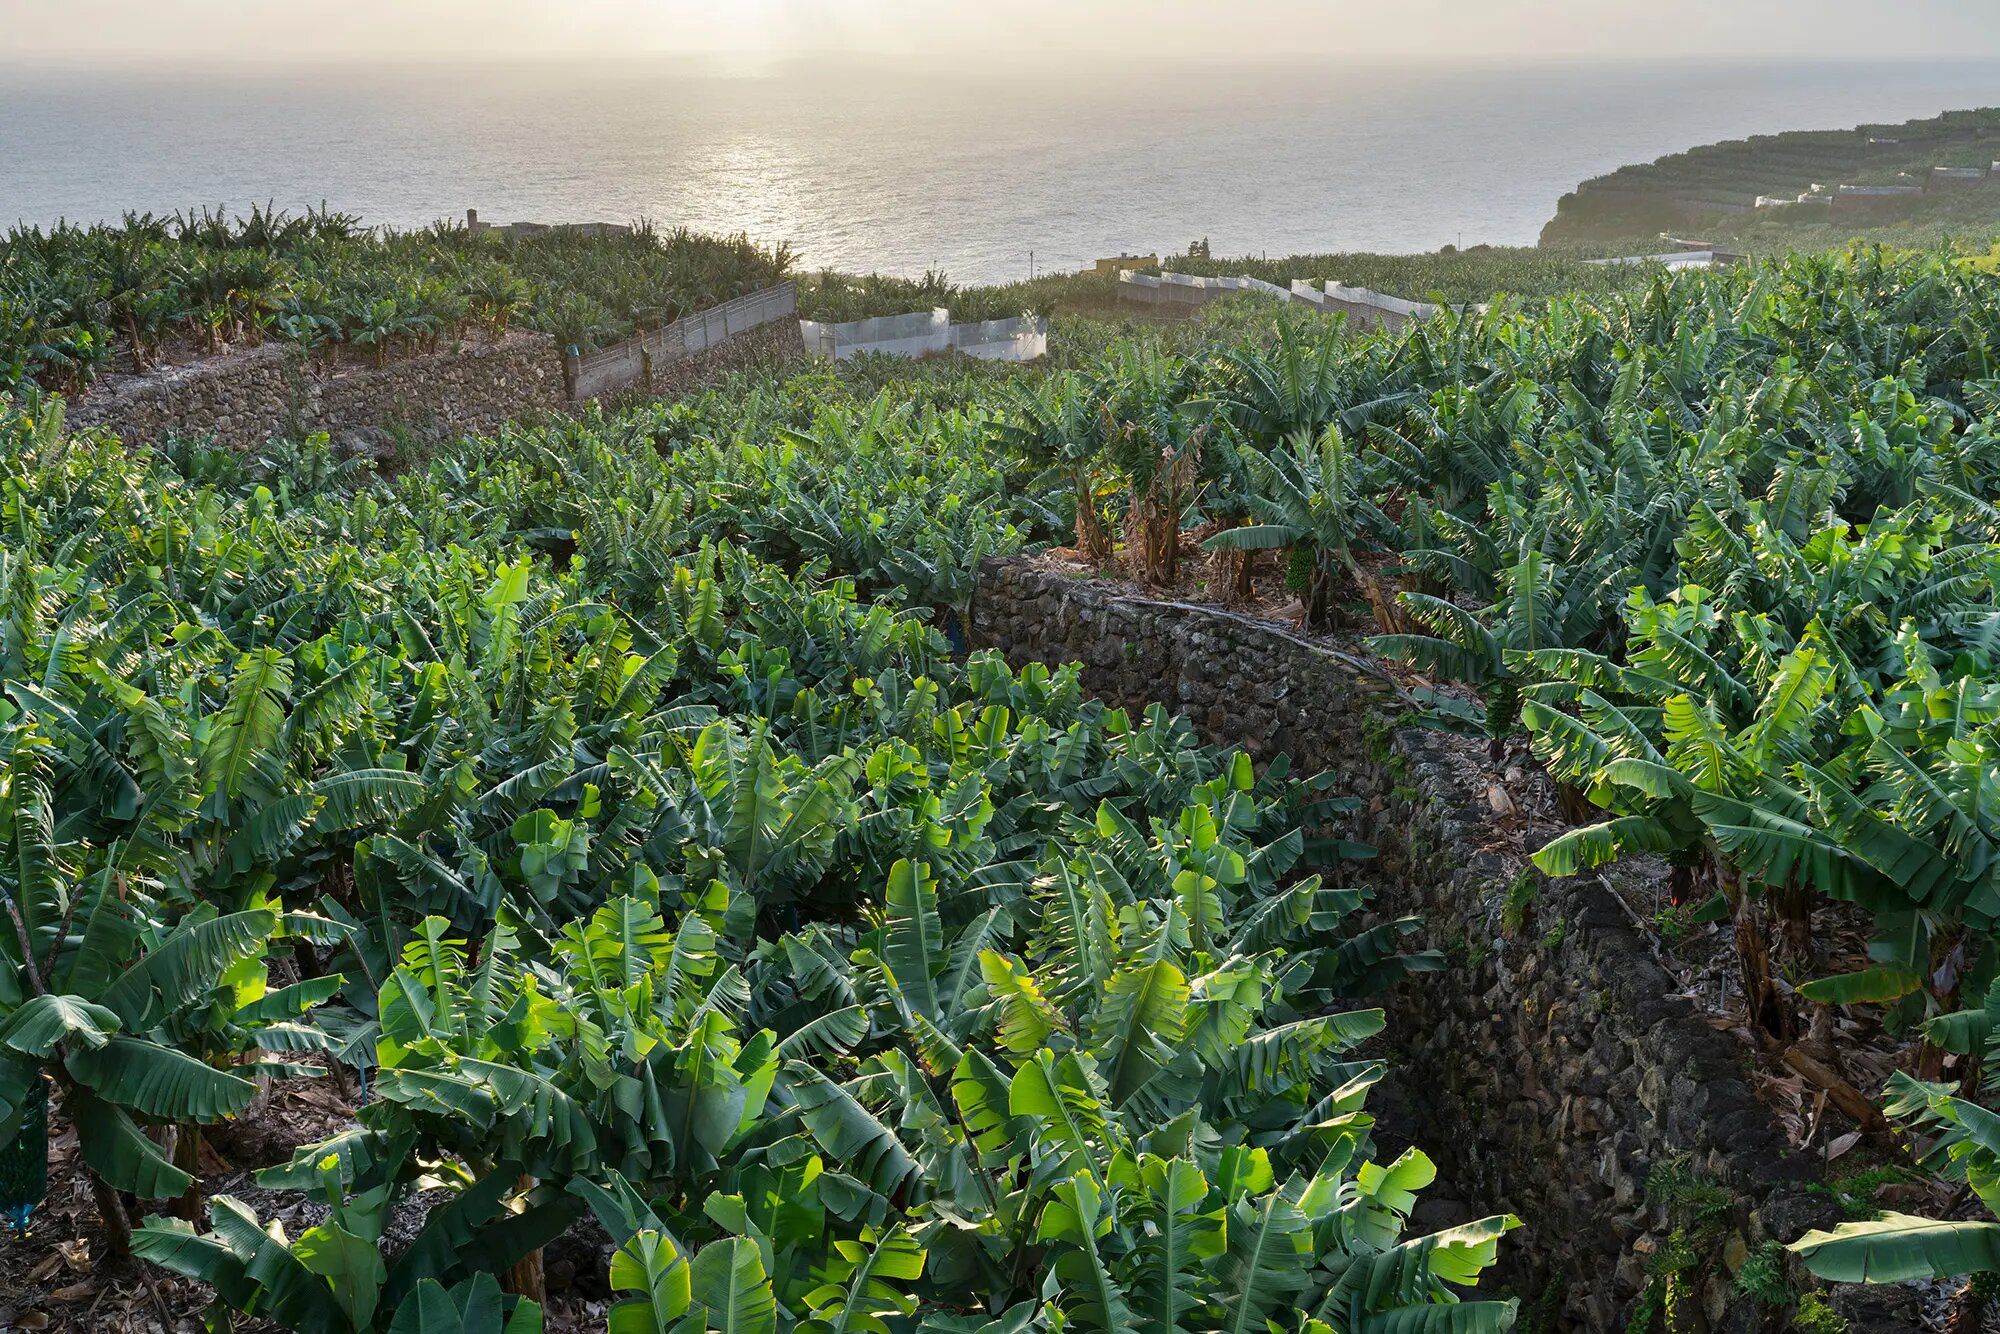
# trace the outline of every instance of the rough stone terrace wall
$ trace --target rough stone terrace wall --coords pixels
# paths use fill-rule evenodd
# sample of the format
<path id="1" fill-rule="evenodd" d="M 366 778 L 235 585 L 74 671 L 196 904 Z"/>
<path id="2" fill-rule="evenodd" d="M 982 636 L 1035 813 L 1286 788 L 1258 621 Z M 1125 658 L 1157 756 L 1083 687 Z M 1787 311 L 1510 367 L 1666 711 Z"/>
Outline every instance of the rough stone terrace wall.
<path id="1" fill-rule="evenodd" d="M 562 407 L 565 403 L 561 364 L 546 336 L 519 330 L 496 342 L 472 342 L 434 354 L 394 359 L 383 369 L 343 364 L 329 371 L 305 366 L 293 348 L 277 343 L 100 384 L 68 406 L 68 419 L 76 427 L 105 427 L 132 444 L 153 444 L 173 432 L 186 436 L 212 435 L 220 446 L 248 450 L 290 431 L 341 433 L 358 429 L 402 427 L 430 437 L 491 429 L 506 421 Z"/>
<path id="2" fill-rule="evenodd" d="M 1437 732 L 1389 728 L 1395 690 L 1363 658 L 1308 641 L 1278 626 L 1211 608 L 1151 602 L 1027 559 L 1004 558 L 984 566 L 968 632 L 973 646 L 999 649 L 1012 663 L 1081 661 L 1088 690 L 1123 708 L 1159 702 L 1188 715 L 1209 742 L 1246 748 L 1259 761 L 1288 752 L 1300 774 L 1331 770 L 1371 806 L 1363 833 L 1382 853 L 1362 874 L 1379 888 L 1378 909 L 1424 916 L 1429 946 L 1447 952 L 1449 969 L 1401 989 L 1388 1003 L 1398 1079 L 1384 1104 L 1384 1132 L 1423 1146 L 1473 1216 L 1508 1210 L 1527 1222 L 1503 1244 L 1500 1284 L 1522 1297 L 1540 1329 L 1617 1331 L 1643 1294 L 1651 1260 L 1679 1236 L 1702 1252 L 1689 1281 L 1711 1331 L 1783 1328 L 1781 1316 L 1740 1292 L 1734 1275 L 1759 1245 L 1835 1221 L 1825 1198 L 1808 1192 L 1815 1166 L 1795 1153 L 1749 1088 L 1745 1049 L 1694 1012 L 1612 890 L 1595 878 L 1539 882 L 1527 911 L 1507 912 L 1509 891 L 1529 870 L 1521 838 L 1497 827 L 1479 745 Z M 1668 1164 L 1720 1189 L 1728 1204 L 1716 1219 L 1691 1228 L 1687 1209 L 1647 1198 L 1648 1173 Z M 1836 1295 L 1836 1305 L 1854 1307 L 1856 1330 L 1912 1329 L 1881 1309 L 1882 1297 L 1857 1290 Z"/>
<path id="3" fill-rule="evenodd" d="M 1368 727 L 1379 727 L 1395 694 L 1388 683 L 1359 670 L 1362 662 L 1255 619 L 1212 608 L 1148 601 L 1096 580 L 1077 578 L 1024 558 L 990 559 L 982 569 L 968 632 L 974 646 L 1000 649 L 1011 661 L 1080 662 L 1086 688 L 1101 701 L 1136 711 L 1156 702 L 1189 717 L 1206 739 L 1243 748 L 1260 763 L 1286 753 L 1300 774 L 1329 770 L 1355 774 L 1370 768 Z"/>

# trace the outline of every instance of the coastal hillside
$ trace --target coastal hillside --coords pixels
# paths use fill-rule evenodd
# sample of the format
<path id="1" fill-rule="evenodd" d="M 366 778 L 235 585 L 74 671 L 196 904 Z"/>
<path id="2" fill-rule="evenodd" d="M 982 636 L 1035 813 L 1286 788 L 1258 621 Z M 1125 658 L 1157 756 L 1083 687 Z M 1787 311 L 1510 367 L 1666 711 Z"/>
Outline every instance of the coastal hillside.
<path id="1" fill-rule="evenodd" d="M 2000 30 L 1993 0 L 1705 4 L 851 3 L 342 0 L 337 13 L 218 0 L 9 0 L 0 68 L 0 1189 L 1 1334 L 2000 1334 Z"/>
<path id="2" fill-rule="evenodd" d="M 469 345 L 507 346 L 559 373 L 565 348 L 587 361 L 657 336 L 675 323 L 781 285 L 792 285 L 800 318 L 841 323 L 945 307 L 962 323 L 1006 319 L 1029 312 L 1058 319 L 1059 349 L 1074 323 L 1090 326 L 1078 345 L 1097 348 L 1141 312 L 1121 296 L 1114 272 L 1047 273 L 1027 282 L 967 286 L 934 269 L 919 277 L 800 270 L 791 249 L 649 223 L 560 225 L 439 222 L 412 232 L 376 225 L 344 212 L 254 209 L 237 217 L 207 210 L 163 216 L 128 213 L 120 225 L 16 227 L 0 233 L 0 393 L 37 390 L 87 402 L 162 372 L 263 352 L 267 361 L 324 372 L 402 367 L 426 357 L 458 357 Z M 1503 296 L 1542 301 L 1567 293 L 1605 294 L 1647 280 L 1643 268 L 1592 265 L 1578 252 L 1480 246 L 1413 255 L 1345 254 L 1211 258 L 1203 241 L 1166 265 L 1186 274 L 1256 277 L 1283 287 L 1296 280 L 1355 284 L 1402 298 L 1479 304 Z"/>
<path id="3" fill-rule="evenodd" d="M 2000 1008 L 2000 631 L 2000 291 L 1956 256 L 1865 253 L 1675 268 L 1499 250 L 1270 260 L 1269 276 L 1163 316 L 1092 273 L 991 289 L 836 273 L 786 278 L 798 311 L 723 335 L 722 358 L 595 396 L 550 316 L 576 297 L 691 306 L 782 274 L 786 252 L 645 231 L 397 233 L 267 216 L 11 236 L 0 260 L 12 347 L 66 324 L 96 359 L 34 362 L 0 388 L 0 1326 L 62 1334 L 239 1327 L 317 1334 L 1063 1334 L 1556 1332 L 1794 1329 L 1910 1334 L 1977 1328 L 2000 1235 L 2000 1158 L 1991 1032 Z M 1045 357 L 990 363 L 954 352 L 826 358 L 797 323 L 930 301 L 1053 314 Z M 1467 308 L 1364 321 L 1274 288 L 1313 277 L 1465 297 Z M 384 342 L 337 313 L 367 291 L 432 323 Z M 497 337 L 457 303 L 507 276 L 527 285 Z M 111 412 L 156 389 L 144 432 Z"/>
<path id="4" fill-rule="evenodd" d="M 1697 229 L 1725 240 L 1747 233 L 1769 238 L 1773 229 L 1860 236 L 1894 223 L 1913 228 L 1927 221 L 1943 222 L 1950 231 L 1990 229 L 2000 213 L 2000 180 L 1992 170 L 2000 158 L 2000 108 L 1957 111 L 1896 125 L 1862 125 L 1851 129 L 1793 131 L 1707 145 L 1590 179 L 1560 200 L 1557 213 L 1541 233 L 1542 244 L 1604 243 Z"/>

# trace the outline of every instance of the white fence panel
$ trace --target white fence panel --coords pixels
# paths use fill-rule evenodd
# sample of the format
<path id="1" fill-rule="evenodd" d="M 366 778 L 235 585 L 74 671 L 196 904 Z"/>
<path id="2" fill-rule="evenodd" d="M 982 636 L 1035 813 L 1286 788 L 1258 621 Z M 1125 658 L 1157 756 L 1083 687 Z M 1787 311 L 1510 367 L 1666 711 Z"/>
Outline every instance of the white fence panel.
<path id="1" fill-rule="evenodd" d="M 1118 290 L 1121 298 L 1147 304 L 1160 304 L 1166 299 L 1161 280 L 1157 277 L 1138 273 L 1130 270 L 1121 270 L 1118 279 Z"/>
<path id="2" fill-rule="evenodd" d="M 913 357 L 945 352 L 951 346 L 949 312 L 943 307 L 931 311 L 880 317 L 839 324 L 799 321 L 806 348 L 816 354 L 843 361 L 864 353 Z"/>
<path id="3" fill-rule="evenodd" d="M 1322 311 L 1345 313 L 1360 327 L 1399 330 L 1436 316 L 1442 308 L 1434 304 L 1411 301 L 1332 280 L 1325 282 L 1323 293 L 1306 280 L 1293 280 L 1288 288 L 1248 276 L 1203 278 L 1169 271 L 1154 277 L 1127 270 L 1119 274 L 1118 291 L 1122 299 L 1149 304 L 1202 305 L 1229 294 L 1249 292 L 1282 301 L 1304 303 Z"/>
<path id="4" fill-rule="evenodd" d="M 1399 330 L 1438 315 L 1442 308 L 1434 304 L 1411 301 L 1329 279 L 1321 292 L 1306 280 L 1293 280 L 1288 289 L 1250 276 L 1202 278 L 1168 271 L 1155 278 L 1128 270 L 1119 274 L 1118 289 L 1121 298 L 1139 303 L 1201 305 L 1231 293 L 1248 292 L 1283 301 L 1304 303 L 1322 311 L 1344 313 L 1360 327 Z M 1453 309 L 1484 309 L 1476 306 Z"/>
<path id="5" fill-rule="evenodd" d="M 730 338 L 793 316 L 797 309 L 796 285 L 791 282 L 740 297 L 722 305 L 687 317 L 660 330 L 577 360 L 571 392 L 574 399 L 582 401 L 642 385 L 649 369 L 682 361 L 720 345 Z"/>
<path id="6" fill-rule="evenodd" d="M 1294 298 L 1294 292 L 1289 288 L 1283 287 L 1252 277 L 1245 277 L 1237 280 L 1241 290 L 1253 292 L 1284 302 L 1291 302 Z"/>
<path id="7" fill-rule="evenodd" d="M 1177 273 L 1170 272 L 1161 274 L 1161 289 L 1169 303 L 1202 306 L 1215 297 L 1211 293 L 1219 294 L 1222 289 L 1213 286 L 1205 279 Z"/>
<path id="8" fill-rule="evenodd" d="M 1610 267 L 1643 265 L 1656 263 L 1671 269 L 1678 268 L 1708 268 L 1716 266 L 1717 256 L 1714 251 L 1686 251 L 1667 254 L 1596 259 L 1584 261 L 1589 265 Z"/>
<path id="9" fill-rule="evenodd" d="M 966 355 L 983 360 L 1030 363 L 1046 355 L 1049 320 L 1045 317 L 1019 317 L 950 326 L 951 347 Z"/>
<path id="10" fill-rule="evenodd" d="M 1330 279 L 1325 286 L 1325 309 L 1345 313 L 1360 327 L 1398 331 L 1436 316 L 1441 308 L 1432 304 L 1409 301 L 1360 287 L 1348 286 Z"/>
<path id="11" fill-rule="evenodd" d="M 1048 319 L 1026 316 L 960 325 L 952 324 L 946 307 L 929 311 L 836 324 L 800 321 L 802 338 L 808 352 L 842 362 L 863 354 L 917 357 L 954 350 L 978 359 L 1013 362 L 1030 362 L 1047 354 Z"/>
<path id="12" fill-rule="evenodd" d="M 1248 276 L 1202 277 L 1169 271 L 1154 277 L 1123 269 L 1119 274 L 1118 291 L 1121 298 L 1139 303 L 1202 306 L 1228 295 L 1249 292 L 1286 302 L 1301 300 L 1316 305 L 1322 303 L 1319 294 L 1295 282 L 1288 288 Z"/>

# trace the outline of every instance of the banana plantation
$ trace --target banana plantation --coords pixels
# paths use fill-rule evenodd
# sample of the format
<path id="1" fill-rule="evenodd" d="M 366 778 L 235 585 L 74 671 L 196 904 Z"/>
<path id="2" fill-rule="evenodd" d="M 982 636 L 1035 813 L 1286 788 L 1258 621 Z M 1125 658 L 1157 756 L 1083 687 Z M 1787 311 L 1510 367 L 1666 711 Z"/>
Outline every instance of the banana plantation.
<path id="1" fill-rule="evenodd" d="M 664 233 L 642 224 L 629 232 L 585 235 L 558 229 L 520 236 L 476 233 L 445 223 L 411 234 L 364 228 L 356 217 L 323 209 L 298 215 L 254 207 L 240 218 L 205 209 L 168 216 L 128 215 L 121 226 L 16 228 L 0 237 L 0 394 L 27 386 L 75 394 L 107 370 L 143 371 L 175 360 L 278 340 L 321 362 L 345 355 L 379 366 L 392 356 L 432 350 L 475 335 L 498 336 L 516 325 L 549 334 L 557 344 L 591 351 L 782 280 L 792 261 L 788 251 L 760 248 L 745 238 L 711 238 L 682 230 Z"/>
<path id="2" fill-rule="evenodd" d="M 1304 869 L 1328 864 L 1320 786 L 1200 748 L 1177 719 L 1118 715 L 1083 698 L 1073 670 L 1012 672 L 989 656 L 961 658 L 907 599 L 950 604 L 980 554 L 1031 542 L 1051 518 L 987 448 L 983 414 L 895 411 L 785 423 L 752 405 L 733 421 L 685 408 L 472 441 L 389 483 L 189 448 L 147 456 L 64 434 L 56 406 L 7 418 L 4 1075 L 8 1139 L 37 1147 L 52 1093 L 98 1186 L 108 1245 L 209 1284 L 223 1307 L 301 1330 L 533 1328 L 536 1252 L 588 1214 L 614 1239 L 612 1325 L 622 1329 L 1042 1325 L 1075 1319 L 1186 1328 L 1314 1319 L 1331 1328 L 1403 1327 L 1488 1265 L 1511 1218 L 1429 1237 L 1404 1227 L 1431 1166 L 1416 1152 L 1377 1162 L 1364 1103 L 1383 1066 L 1353 1053 L 1383 1016 L 1345 1003 L 1433 961 L 1402 949 L 1410 924 L 1360 922 L 1361 894 Z M 251 1111 L 261 1083 L 326 1072 L 349 1067 L 368 1090 L 353 1128 L 264 1176 L 322 1204 L 323 1222 L 286 1236 L 198 1179 L 202 1128 Z M 416 1195 L 429 1203 L 418 1235 L 390 1251 L 387 1222 Z M 5 1189 L 27 1210 L 40 1160 L 15 1152 Z M 1507 1307 L 1477 1301 L 1457 1317 L 1500 1329 Z"/>
<path id="3" fill-rule="evenodd" d="M 1945 256 L 1819 256 L 1439 318 L 1396 337 L 1261 308 L 1185 332 L 1116 336 L 1049 371 L 779 368 L 686 397 L 442 442 L 391 476 L 298 440 L 250 457 L 179 439 L 147 452 L 64 428 L 59 374 L 17 370 L 0 437 L 0 1205 L 32 1229 L 53 1137 L 73 1134 L 103 1256 L 206 1287 L 210 1327 L 524 1333 L 543 1327 L 545 1254 L 567 1236 L 599 1238 L 612 1331 L 1412 1334 L 1513 1329 L 1520 1304 L 1486 1280 L 1523 1221 L 1503 1212 L 1437 1231 L 1411 1221 L 1436 1168 L 1369 1113 L 1399 984 L 1452 965 L 1372 898 L 1339 780 L 1201 744 L 1187 719 L 1089 699 L 1076 666 L 1012 666 L 961 637 L 982 560 L 1061 545 L 1141 586 L 1243 602 L 1261 580 L 1289 589 L 1302 630 L 1359 641 L 1479 744 L 1541 762 L 1573 826 L 1534 854 L 1550 877 L 1658 858 L 1688 913 L 1728 942 L 1731 1005 L 1760 1040 L 1833 1040 L 1839 1015 L 1877 1014 L 1901 1070 L 1879 1098 L 1910 1166 L 1965 1187 L 1938 1218 L 1888 1212 L 1792 1238 L 1791 1265 L 1839 1283 L 1955 1278 L 2000 1272 L 2000 1065 L 1988 1063 L 2000 1013 L 2000 286 Z M 259 1174 L 257 1199 L 301 1201 L 290 1229 L 212 1182 L 203 1143 L 308 1079 L 354 1090 L 349 1123 Z M 15 239 L 0 260 L 10 282 L 51 238 Z"/>
<path id="4" fill-rule="evenodd" d="M 1191 358 L 1132 357 L 1096 379 L 1050 381 L 1006 430 L 1069 473 L 1074 496 L 1109 494 L 1113 506 L 1079 508 L 1075 542 L 1105 557 L 1120 523 L 1133 576 L 1169 585 L 1178 530 L 1196 521 L 1219 557 L 1283 551 L 1308 626 L 1364 630 L 1375 653 L 1476 691 L 1475 715 L 1497 754 L 1522 736 L 1555 781 L 1575 828 L 1535 853 L 1541 871 L 1560 878 L 1644 854 L 1670 866 L 1676 902 L 1729 929 L 1738 966 L 1737 1001 L 1756 1036 L 1783 1043 L 1827 1028 L 1836 1010 L 1868 1006 L 1909 1044 L 1884 1109 L 1923 1144 L 1926 1165 L 1966 1184 L 1985 1210 L 1935 1221 L 1894 1214 L 1808 1235 L 1796 1249 L 1819 1276 L 1879 1282 L 1988 1273 L 2000 1267 L 1993 1116 L 1979 1101 L 1999 997 L 1992 937 L 2000 901 L 1994 800 L 2000 796 L 2000 528 L 1999 288 L 1956 260 L 1871 254 L 1796 259 L 1738 274 L 1665 279 L 1634 295 L 1557 302 L 1533 319 L 1498 310 L 1443 318 L 1399 341 L 1346 341 L 1299 329 Z M 1839 910 L 1873 924 L 1863 958 L 1834 958 L 1818 926 Z"/>

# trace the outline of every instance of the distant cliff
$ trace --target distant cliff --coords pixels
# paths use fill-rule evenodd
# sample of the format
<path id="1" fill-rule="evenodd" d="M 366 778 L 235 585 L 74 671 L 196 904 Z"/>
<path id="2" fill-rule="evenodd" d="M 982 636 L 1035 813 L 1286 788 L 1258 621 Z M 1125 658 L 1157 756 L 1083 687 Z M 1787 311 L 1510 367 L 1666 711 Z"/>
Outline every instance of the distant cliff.
<path id="1" fill-rule="evenodd" d="M 2000 177 L 1992 169 L 2000 159 L 2000 108 L 1952 112 L 1899 125 L 1865 125 L 1850 130 L 1796 131 L 1711 144 L 1589 180 L 1561 199 L 1556 216 L 1542 229 L 1542 243 L 1606 242 L 1657 237 L 1658 233 L 1710 229 L 1733 233 L 1749 215 L 1783 215 L 1796 222 L 1819 223 L 1850 217 L 1860 226 L 1903 211 L 1919 210 L 1939 194 L 1990 189 L 2000 218 Z"/>

